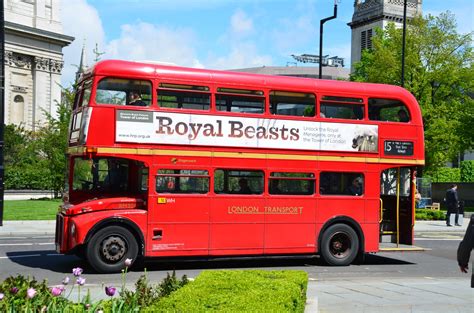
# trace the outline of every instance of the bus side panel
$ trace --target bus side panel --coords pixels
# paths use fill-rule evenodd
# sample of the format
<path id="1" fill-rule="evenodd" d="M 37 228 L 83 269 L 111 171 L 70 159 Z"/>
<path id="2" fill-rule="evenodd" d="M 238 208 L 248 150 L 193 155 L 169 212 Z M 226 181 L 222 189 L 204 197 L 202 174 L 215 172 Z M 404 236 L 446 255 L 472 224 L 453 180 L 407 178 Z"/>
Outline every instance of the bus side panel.
<path id="1" fill-rule="evenodd" d="M 267 201 L 267 205 L 265 208 L 265 237 L 264 241 L 266 254 L 279 253 L 314 253 L 316 241 L 315 234 L 316 229 L 315 222 L 316 199 L 311 196 L 270 196 Z"/>
<path id="2" fill-rule="evenodd" d="M 377 252 L 379 248 L 379 236 L 380 224 L 378 223 L 367 223 L 361 225 L 365 241 L 364 244 L 364 252 Z"/>
<path id="3" fill-rule="evenodd" d="M 150 197 L 150 207 L 148 223 L 147 250 L 149 256 L 180 255 L 207 255 L 209 243 L 209 216 L 208 212 L 209 204 L 209 199 L 204 196 L 172 194 L 158 194 L 160 195 Z"/>
<path id="4" fill-rule="evenodd" d="M 217 195 L 211 200 L 210 215 L 210 255 L 252 254 L 263 254 L 264 222 L 264 211 L 265 201 L 263 196 L 227 195 Z"/>

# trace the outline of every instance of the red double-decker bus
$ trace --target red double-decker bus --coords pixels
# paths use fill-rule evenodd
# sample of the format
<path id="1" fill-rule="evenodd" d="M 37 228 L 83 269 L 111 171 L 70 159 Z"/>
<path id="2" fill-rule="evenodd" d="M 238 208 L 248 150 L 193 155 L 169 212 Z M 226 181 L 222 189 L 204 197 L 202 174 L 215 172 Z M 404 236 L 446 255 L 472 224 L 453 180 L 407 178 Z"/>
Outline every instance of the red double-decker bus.
<path id="1" fill-rule="evenodd" d="M 216 71 L 122 61 L 109 60 L 100 62 L 83 75 L 78 85 L 71 121 L 68 154 L 67 196 L 57 217 L 56 244 L 59 253 L 74 253 L 85 258 L 98 272 L 115 272 L 123 268 L 124 260 L 142 257 L 210 257 L 225 256 L 310 255 L 319 254 L 330 265 L 347 265 L 366 253 L 377 252 L 387 247 L 400 247 L 413 244 L 414 207 L 414 181 L 417 166 L 424 165 L 423 126 L 419 107 L 413 96 L 404 89 L 395 86 Z"/>

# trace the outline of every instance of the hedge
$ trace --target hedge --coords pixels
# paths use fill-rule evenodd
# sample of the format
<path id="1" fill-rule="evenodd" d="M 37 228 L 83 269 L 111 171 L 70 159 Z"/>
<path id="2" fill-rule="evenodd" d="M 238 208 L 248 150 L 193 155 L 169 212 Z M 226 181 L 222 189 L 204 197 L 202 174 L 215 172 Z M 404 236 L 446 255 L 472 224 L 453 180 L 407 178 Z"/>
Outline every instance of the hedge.
<path id="1" fill-rule="evenodd" d="M 418 220 L 445 220 L 446 216 L 444 211 L 437 210 L 423 209 L 416 209 L 415 215 L 415 219 Z"/>
<path id="2" fill-rule="evenodd" d="M 460 164 L 460 168 L 461 182 L 474 182 L 474 160 L 470 160 L 468 161 L 461 161 Z"/>
<path id="3" fill-rule="evenodd" d="M 307 273 L 302 271 L 274 271 L 252 270 L 245 271 L 239 270 L 232 271 L 228 270 L 220 270 L 218 271 L 204 271 L 192 282 L 173 293 L 168 297 L 162 299 L 155 305 L 147 308 L 142 312 L 304 312 L 308 277 Z"/>

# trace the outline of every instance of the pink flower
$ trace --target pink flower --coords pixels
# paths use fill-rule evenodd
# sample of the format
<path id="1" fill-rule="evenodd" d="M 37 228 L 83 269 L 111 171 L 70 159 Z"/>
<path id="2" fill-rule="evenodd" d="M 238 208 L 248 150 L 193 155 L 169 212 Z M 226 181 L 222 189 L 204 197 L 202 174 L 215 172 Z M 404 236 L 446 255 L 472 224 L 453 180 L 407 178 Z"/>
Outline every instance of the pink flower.
<path id="1" fill-rule="evenodd" d="M 78 277 L 76 281 L 77 284 L 81 286 L 83 286 L 85 284 L 86 280 L 86 279 L 82 277 Z"/>
<path id="2" fill-rule="evenodd" d="M 4 294 L 2 293 L 0 293 L 0 301 L 3 300 L 4 296 Z"/>
<path id="3" fill-rule="evenodd" d="M 74 276 L 78 277 L 83 273 L 83 269 L 79 267 L 75 268 L 73 268 L 72 272 Z"/>
<path id="4" fill-rule="evenodd" d="M 60 296 L 64 290 L 64 286 L 60 285 L 62 286 L 56 286 L 51 288 L 51 292 L 53 296 Z"/>
<path id="5" fill-rule="evenodd" d="M 106 286 L 105 289 L 105 291 L 106 295 L 111 297 L 115 295 L 116 289 L 116 288 L 109 286 L 111 287 Z"/>
<path id="6" fill-rule="evenodd" d="M 128 258 L 125 260 L 125 265 L 126 267 L 130 267 L 132 263 L 132 259 Z"/>
<path id="7" fill-rule="evenodd" d="M 31 299 L 36 295 L 37 291 L 33 288 L 28 288 L 27 291 L 27 296 L 30 300 Z"/>
<path id="8" fill-rule="evenodd" d="M 65 277 L 63 281 L 62 280 L 63 285 L 67 285 L 68 284 L 70 280 L 69 277 Z"/>

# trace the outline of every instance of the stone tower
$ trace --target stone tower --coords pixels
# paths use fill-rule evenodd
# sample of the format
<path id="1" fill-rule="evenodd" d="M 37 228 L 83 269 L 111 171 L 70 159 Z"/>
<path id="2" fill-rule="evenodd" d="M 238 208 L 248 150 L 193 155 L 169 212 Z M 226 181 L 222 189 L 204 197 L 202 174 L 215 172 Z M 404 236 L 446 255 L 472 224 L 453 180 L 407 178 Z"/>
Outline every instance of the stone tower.
<path id="1" fill-rule="evenodd" d="M 57 104 L 61 99 L 60 79 L 63 66 L 63 59 L 62 48 L 70 44 L 75 38 L 62 34 L 62 25 L 60 19 L 60 0 L 4 0 L 5 18 L 5 124 L 12 124 L 21 125 L 27 129 L 33 130 L 45 121 L 45 112 L 55 116 L 57 109 Z"/>
<path id="2" fill-rule="evenodd" d="M 375 28 L 379 28 L 384 29 L 388 24 L 392 22 L 398 27 L 402 27 L 403 23 L 403 16 L 404 0 L 356 0 L 354 3 L 354 13 L 351 22 L 347 24 L 352 28 L 351 51 L 351 72 L 353 71 L 355 63 L 361 60 L 361 52 L 365 49 L 370 49 L 372 46 L 371 38 L 375 33 Z M 421 15 L 422 5 L 422 0 L 407 0 L 407 20 L 417 15 Z"/>

